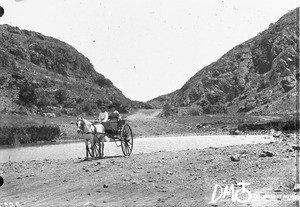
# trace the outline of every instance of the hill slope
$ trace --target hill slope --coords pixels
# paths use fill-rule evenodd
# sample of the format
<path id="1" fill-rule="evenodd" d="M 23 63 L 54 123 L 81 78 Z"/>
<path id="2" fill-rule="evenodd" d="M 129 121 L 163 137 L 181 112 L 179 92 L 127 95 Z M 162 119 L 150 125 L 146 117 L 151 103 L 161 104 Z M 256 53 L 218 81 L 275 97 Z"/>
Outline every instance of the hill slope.
<path id="1" fill-rule="evenodd" d="M 89 110 L 98 106 L 114 104 L 118 105 L 121 110 L 127 110 L 133 107 L 140 107 L 145 105 L 144 103 L 131 101 L 125 97 L 119 89 L 115 87 L 111 81 L 95 71 L 93 66 L 87 58 L 70 45 L 51 37 L 48 37 L 36 32 L 24 30 L 7 25 L 0 25 L 0 107 L 0 111 L 18 111 L 21 104 L 31 110 L 39 108 L 47 109 L 52 108 L 63 108 Z"/>
<path id="2" fill-rule="evenodd" d="M 299 41 L 298 22 L 296 16 L 299 15 L 299 7 L 283 16 L 274 24 L 270 24 L 269 28 L 253 38 L 233 48 L 218 60 L 203 68 L 187 81 L 182 88 L 172 93 L 158 97 L 148 102 L 155 107 L 160 107 L 167 102 L 175 106 L 192 106 L 197 107 L 205 113 L 221 113 L 226 112 L 231 113 L 240 112 L 255 113 L 253 112 L 274 113 L 274 112 L 281 113 L 292 112 L 295 110 L 296 88 L 296 73 L 299 73 L 296 66 L 299 62 Z"/>

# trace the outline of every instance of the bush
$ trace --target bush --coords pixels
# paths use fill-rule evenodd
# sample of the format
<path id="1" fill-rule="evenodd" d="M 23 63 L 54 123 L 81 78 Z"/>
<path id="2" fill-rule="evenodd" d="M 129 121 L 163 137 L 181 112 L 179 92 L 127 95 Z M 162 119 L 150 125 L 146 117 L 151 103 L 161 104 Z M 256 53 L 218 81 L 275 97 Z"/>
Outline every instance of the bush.
<path id="1" fill-rule="evenodd" d="M 67 94 L 66 90 L 60 89 L 56 91 L 54 95 L 55 99 L 57 100 L 59 104 L 63 104 L 67 99 Z"/>
<path id="2" fill-rule="evenodd" d="M 34 87 L 33 87 L 27 83 L 26 83 L 20 88 L 19 95 L 19 100 L 20 100 L 22 104 L 27 105 L 31 105 L 35 103 L 36 101 L 37 96 L 36 98 L 36 96 Z"/>
<path id="3" fill-rule="evenodd" d="M 206 105 L 208 106 L 204 106 L 203 109 L 203 113 L 206 114 L 222 114 L 227 113 L 227 108 L 225 106 L 221 105 Z"/>
<path id="4" fill-rule="evenodd" d="M 190 108 L 188 111 L 188 115 L 193 116 L 198 116 L 202 114 L 202 110 L 199 106 L 199 108 L 192 107 L 194 108 Z"/>
<path id="5" fill-rule="evenodd" d="M 238 129 L 243 131 L 250 130 L 267 130 L 274 129 L 280 131 L 294 131 L 299 129 L 299 120 L 280 120 L 276 121 L 273 121 L 265 123 L 255 124 L 246 124 L 240 125 L 239 124 Z"/>
<path id="6" fill-rule="evenodd" d="M 95 103 L 91 103 L 86 101 L 82 103 L 78 106 L 69 112 L 68 115 L 75 116 L 85 113 L 87 115 L 93 115 L 93 112 L 97 109 L 97 105 Z"/>
<path id="7" fill-rule="evenodd" d="M 6 126 L 1 126 L 0 129 L 0 145 L 13 145 L 19 143 L 24 144 L 31 143 L 35 143 L 39 141 L 50 141 L 59 137 L 60 133 L 60 129 L 59 126 L 55 125 L 44 125 L 28 124 L 30 125 L 26 125 Z"/>
<path id="8" fill-rule="evenodd" d="M 169 103 L 165 103 L 163 107 L 162 114 L 162 116 L 167 117 L 171 115 L 172 113 L 172 108 L 170 104 Z"/>
<path id="9" fill-rule="evenodd" d="M 37 94 L 36 103 L 36 105 L 39 107 L 53 106 L 57 105 L 57 100 L 53 98 L 50 94 L 44 91 L 42 91 Z"/>

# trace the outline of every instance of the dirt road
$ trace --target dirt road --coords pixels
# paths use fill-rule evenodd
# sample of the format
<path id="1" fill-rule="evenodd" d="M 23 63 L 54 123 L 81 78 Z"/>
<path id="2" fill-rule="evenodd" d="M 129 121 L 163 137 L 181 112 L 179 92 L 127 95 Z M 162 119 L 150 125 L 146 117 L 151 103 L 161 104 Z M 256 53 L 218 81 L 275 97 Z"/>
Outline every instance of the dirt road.
<path id="1" fill-rule="evenodd" d="M 159 109 L 141 109 L 139 110 L 135 113 L 128 116 L 127 119 L 132 121 L 133 120 L 139 120 L 152 119 L 156 119 L 161 112 L 163 110 Z"/>
<path id="2" fill-rule="evenodd" d="M 185 124 L 177 123 L 177 120 L 172 118 L 161 118 L 157 116 L 161 113 L 161 109 L 143 109 L 137 111 L 133 114 L 127 117 L 128 122 L 133 129 L 134 137 L 146 137 L 173 136 L 196 135 L 204 135 L 203 131 L 200 131 L 196 128 Z"/>
<path id="3" fill-rule="evenodd" d="M 189 150 L 170 152 L 159 152 L 134 155 L 130 157 L 109 157 L 105 159 L 84 161 L 80 159 L 58 160 L 50 160 L 23 162 L 5 163 L 0 165 L 1 175 L 5 181 L 4 185 L 0 188 L 1 192 L 0 203 L 9 202 L 20 202 L 21 206 L 199 206 L 295 206 L 291 200 L 278 200 L 274 198 L 268 199 L 263 196 L 281 194 L 294 195 L 292 190 L 295 178 L 295 152 L 291 149 L 291 137 L 283 137 L 276 142 L 269 144 L 246 145 L 220 148 L 212 148 L 201 150 Z M 222 186 L 234 184 L 236 189 L 242 189 L 235 184 L 244 181 L 251 184 L 248 188 L 255 197 L 247 204 L 234 203 L 229 196 L 218 201 L 216 205 L 210 204 L 215 184 Z M 232 161 L 231 156 L 236 157 L 240 161 Z M 262 155 L 264 150 L 270 153 L 266 156 Z"/>
<path id="4" fill-rule="evenodd" d="M 208 206 L 253 206 L 295 206 L 295 201 L 291 200 L 296 196 L 292 189 L 295 183 L 295 152 L 292 147 L 295 142 L 294 137 L 289 135 L 281 135 L 276 142 L 268 144 L 245 145 L 228 147 L 172 151 L 164 151 L 141 154 L 134 154 L 130 157 L 108 157 L 104 159 L 83 161 L 82 159 L 50 160 L 0 163 L 0 174 L 4 179 L 4 185 L 0 187 L 0 206 L 10 202 L 18 202 L 23 206 L 169 206 L 193 206 L 197 207 Z M 157 119 L 158 110 L 147 110 L 128 117 L 129 122 L 133 129 L 135 136 L 163 136 L 175 134 L 177 136 L 195 133 L 204 133 L 196 128 L 183 123 L 179 123 L 174 119 Z M 232 200 L 231 196 L 224 196 L 214 203 L 208 203 L 214 198 L 218 198 L 220 194 L 220 187 L 224 190 L 226 186 L 233 186 L 236 191 L 241 189 L 239 183 L 243 181 L 250 184 L 247 188 L 251 193 L 252 197 L 250 202 L 242 204 Z M 211 133 L 221 133 L 211 125 L 204 132 Z M 213 197 L 215 185 L 220 186 L 218 193 Z M 283 199 L 277 199 L 275 195 L 284 195 Z M 240 195 L 242 200 L 246 199 L 244 195 Z"/>

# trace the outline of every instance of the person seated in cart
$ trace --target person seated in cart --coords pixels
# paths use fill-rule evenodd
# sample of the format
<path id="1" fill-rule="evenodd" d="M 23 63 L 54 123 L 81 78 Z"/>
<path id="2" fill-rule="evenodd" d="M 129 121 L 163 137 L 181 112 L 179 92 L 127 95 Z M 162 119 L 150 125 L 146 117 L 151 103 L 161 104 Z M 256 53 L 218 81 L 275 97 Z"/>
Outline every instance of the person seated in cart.
<path id="1" fill-rule="evenodd" d="M 120 114 L 116 109 L 114 105 L 112 105 L 111 107 L 110 105 L 110 110 L 109 119 L 112 120 L 117 120 L 117 121 L 121 119 L 121 115 Z"/>
<path id="2" fill-rule="evenodd" d="M 113 105 L 111 106 L 110 107 L 109 122 L 110 124 L 109 129 L 113 131 L 114 132 L 116 132 L 118 129 L 118 121 L 121 120 L 121 116 L 119 112 L 116 109 L 114 105 Z"/>
<path id="3" fill-rule="evenodd" d="M 106 111 L 106 107 L 105 106 L 101 106 L 100 108 L 99 119 L 99 123 L 107 122 L 109 118 L 108 112 Z"/>

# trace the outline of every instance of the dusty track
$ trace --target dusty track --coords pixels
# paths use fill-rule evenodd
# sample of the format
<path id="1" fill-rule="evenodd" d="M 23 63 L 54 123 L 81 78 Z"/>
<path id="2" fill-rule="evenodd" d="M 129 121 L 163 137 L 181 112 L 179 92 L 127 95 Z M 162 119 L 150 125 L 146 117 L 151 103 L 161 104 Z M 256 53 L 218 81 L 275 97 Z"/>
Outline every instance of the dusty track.
<path id="1" fill-rule="evenodd" d="M 243 180 L 251 184 L 248 188 L 253 194 L 262 193 L 274 195 L 279 188 L 280 193 L 293 194 L 292 189 L 295 178 L 295 154 L 290 145 L 290 140 L 261 145 L 252 145 L 205 149 L 201 150 L 189 150 L 173 152 L 161 152 L 133 155 L 127 158 L 121 157 L 109 157 L 105 159 L 84 161 L 80 159 L 58 160 L 50 160 L 0 164 L 5 183 L 1 188 L 0 203 L 9 202 L 19 202 L 24 206 L 213 206 L 209 204 L 215 184 L 222 185 L 226 184 L 230 185 Z M 292 201 L 261 198 L 260 200 L 253 200 L 250 206 L 293 206 Z M 249 206 L 231 202 L 230 197 L 217 202 L 218 206 Z M 259 157 L 264 149 L 275 154 L 271 157 Z M 241 157 L 239 162 L 232 162 L 229 157 L 237 154 Z"/>
<path id="2" fill-rule="evenodd" d="M 276 142 L 269 144 L 246 145 L 220 148 L 212 148 L 201 150 L 189 150 L 166 152 L 167 151 L 144 154 L 134 154 L 130 157 L 108 157 L 104 159 L 84 161 L 82 159 L 52 160 L 5 163 L 0 164 L 0 174 L 6 181 L 0 189 L 0 207 L 5 202 L 20 202 L 22 206 L 165 206 L 227 206 L 295 206 L 293 201 L 285 199 L 277 200 L 274 195 L 279 194 L 294 195 L 292 190 L 295 180 L 295 152 L 292 148 L 294 141 L 291 136 L 281 136 Z M 143 136 L 147 136 L 171 134 L 181 135 L 192 131 L 187 125 L 177 123 L 173 120 L 157 118 L 158 110 L 143 110 L 128 117 L 129 123 L 133 127 L 134 133 Z M 248 188 L 255 197 L 247 204 L 234 203 L 229 197 L 219 200 L 216 205 L 209 204 L 215 184 L 224 185 L 236 184 L 241 181 L 245 181 L 251 184 Z M 260 157 L 264 150 L 274 153 L 272 157 Z M 235 162 L 231 161 L 230 156 L 236 156 L 241 159 Z M 207 132 L 219 133 L 210 127 Z M 265 195 L 271 195 L 273 198 L 267 199 Z M 235 189 L 241 189 L 237 185 Z"/>

